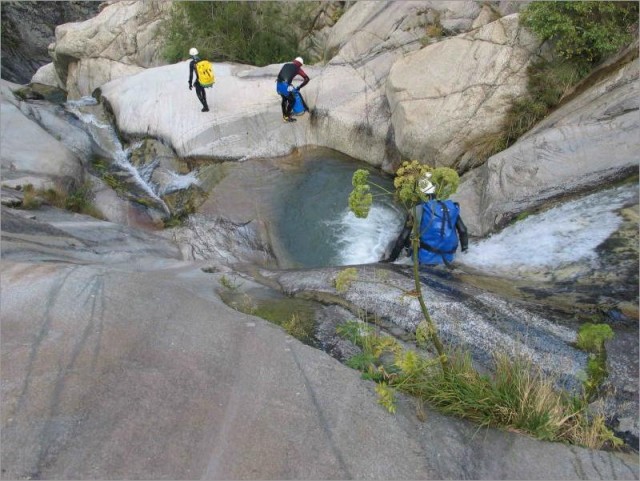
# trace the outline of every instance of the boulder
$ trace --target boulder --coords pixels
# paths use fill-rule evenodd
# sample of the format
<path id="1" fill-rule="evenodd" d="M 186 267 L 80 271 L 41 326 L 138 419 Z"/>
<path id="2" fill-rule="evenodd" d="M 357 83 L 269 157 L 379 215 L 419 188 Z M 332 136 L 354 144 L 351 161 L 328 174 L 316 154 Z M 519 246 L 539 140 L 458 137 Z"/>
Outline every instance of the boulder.
<path id="1" fill-rule="evenodd" d="M 135 74 L 144 70 L 144 68 L 136 65 L 132 65 L 108 59 L 96 58 L 87 58 L 69 64 L 67 75 L 66 89 L 70 99 L 77 99 L 86 96 L 92 95 L 95 89 L 112 79 L 124 77 Z"/>
<path id="2" fill-rule="evenodd" d="M 83 177 L 83 170 L 81 160 L 57 138 L 50 134 L 22 112 L 19 107 L 19 103 L 10 92 L 10 87 L 2 80 L 3 88 L 0 94 L 0 129 L 2 134 L 0 138 L 0 156 L 3 185 L 14 186 L 30 184 L 37 188 L 50 187 L 57 182 L 66 183 L 76 181 L 80 181 Z"/>
<path id="3" fill-rule="evenodd" d="M 54 63 L 50 62 L 40 67 L 31 78 L 31 83 L 40 83 L 40 84 L 52 86 L 64 89 L 65 86 L 58 76 Z"/>
<path id="4" fill-rule="evenodd" d="M 317 136 L 317 144 L 335 149 L 388 171 L 394 171 L 400 160 L 396 147 L 397 130 L 390 120 L 390 107 L 385 94 L 385 85 L 392 66 L 409 52 L 420 49 L 424 43 L 438 40 L 429 36 L 427 26 L 437 24 L 453 34 L 469 29 L 481 10 L 474 2 L 365 2 L 357 3 L 345 13 L 331 30 L 331 34 L 325 48 L 331 60 L 321 73 L 321 78 L 309 84 L 305 92 L 314 101 L 314 132 Z"/>
<path id="5" fill-rule="evenodd" d="M 384 91 L 387 75 L 393 64 L 406 52 L 420 48 L 425 26 L 438 10 L 427 2 L 362 2 L 348 9 L 332 29 L 332 42 L 325 48 L 339 51 L 323 69 L 304 66 L 312 80 L 302 93 L 312 111 L 309 121 L 304 116 L 296 125 L 282 124 L 280 117 L 280 97 L 275 93 L 274 82 L 281 64 L 254 69 L 232 64 L 214 64 L 217 82 L 207 93 L 213 113 L 201 115 L 195 93 L 187 91 L 188 62 L 156 68 L 107 83 L 101 89 L 101 94 L 112 107 L 120 130 L 130 135 L 152 135 L 169 142 L 179 155 L 237 159 L 281 156 L 307 144 L 329 147 L 390 171 L 394 170 L 400 158 L 395 149 L 393 127 L 390 123 L 389 107 Z M 469 27 L 481 10 L 472 2 L 435 3 L 442 11 L 441 18 L 451 20 L 451 31 Z M 162 109 L 158 108 L 157 98 L 162 98 Z M 356 29 L 358 35 L 346 35 Z"/>
<path id="6" fill-rule="evenodd" d="M 258 68 L 228 64 L 214 64 L 218 83 L 207 92 L 213 112 L 202 118 L 195 94 L 187 91 L 188 67 L 187 62 L 136 73 L 136 66 L 151 66 L 137 60 L 129 43 L 119 37 L 116 43 L 122 46 L 117 56 L 113 47 L 98 59 L 98 41 L 93 39 L 81 48 L 78 39 L 82 33 L 94 33 L 95 38 L 112 38 L 113 34 L 103 33 L 130 12 L 132 2 L 120 2 L 106 8 L 94 19 L 77 26 L 61 27 L 55 47 L 56 69 L 65 71 L 64 79 L 71 97 L 90 94 L 101 82 L 116 79 L 101 86 L 101 93 L 112 107 L 120 130 L 129 135 L 151 135 L 166 141 L 182 156 L 202 156 L 227 159 L 237 159 L 280 156 L 306 145 L 325 146 L 366 161 L 387 171 L 394 171 L 400 158 L 395 146 L 395 133 L 385 92 L 385 83 L 391 66 L 405 54 L 439 38 L 427 36 L 425 27 L 437 24 L 447 35 L 455 35 L 492 19 L 476 3 L 466 2 L 359 2 L 349 7 L 333 27 L 323 48 L 330 61 L 324 68 L 304 67 L 312 80 L 303 93 L 311 111 L 310 119 L 303 118 L 295 125 L 282 125 L 280 118 L 280 97 L 275 93 L 274 80 L 282 64 Z M 150 17 L 150 12 L 141 12 L 141 16 Z M 65 58 L 76 59 L 65 65 Z"/>
<path id="7" fill-rule="evenodd" d="M 253 69 L 233 64 L 213 64 L 217 83 L 206 91 L 211 112 L 203 113 L 195 92 L 188 89 L 189 61 L 172 65 L 147 69 L 135 75 L 116 79 L 102 86 L 100 90 L 101 98 L 108 103 L 120 131 L 130 136 L 151 136 L 167 142 L 180 157 L 206 157 L 238 160 L 243 158 L 285 155 L 294 147 L 308 143 L 309 124 L 303 120 L 293 125 L 283 123 L 280 108 L 280 98 L 275 91 L 276 68 Z M 309 75 L 314 77 L 314 69 L 309 69 Z M 242 74 L 248 70 L 252 75 Z"/>
<path id="8" fill-rule="evenodd" d="M 501 122 L 513 99 L 525 93 L 527 86 L 527 67 L 538 50 L 539 42 L 519 25 L 517 13 L 499 19 L 474 31 L 441 41 L 409 54 L 396 62 L 390 72 L 386 89 L 397 146 L 403 157 L 444 166 L 453 166 L 465 152 L 467 143 L 474 138 L 498 132 Z"/>
<path id="9" fill-rule="evenodd" d="M 327 52 L 336 52 L 337 56 L 330 55 L 331 61 L 342 63 L 346 60 L 360 61 L 383 52 L 392 52 L 397 49 L 406 52 L 419 49 L 422 41 L 429 41 L 427 27 L 431 25 L 438 26 L 449 35 L 455 35 L 469 30 L 480 13 L 481 8 L 476 2 L 466 1 L 422 1 L 392 2 L 360 1 L 346 11 L 333 28 L 325 48 Z"/>
<path id="10" fill-rule="evenodd" d="M 640 149 L 640 119 L 638 115 L 638 63 L 634 61 L 621 67 L 569 101 L 546 118 L 509 148 L 493 156 L 483 166 L 464 175 L 458 191 L 453 198 L 461 204 L 466 225 L 472 235 L 483 236 L 502 226 L 520 212 L 536 208 L 551 199 L 599 186 L 611 180 L 637 172 L 638 164 L 637 153 Z"/>
<path id="11" fill-rule="evenodd" d="M 154 0 L 148 2 L 126 1 L 115 2 L 102 9 L 98 15 L 84 22 L 68 23 L 56 27 L 55 41 L 50 47 L 50 53 L 53 59 L 58 76 L 72 98 L 89 94 L 98 86 L 117 76 L 129 75 L 143 67 L 162 65 L 162 50 L 163 38 L 160 34 L 162 20 L 166 19 L 172 3 Z"/>

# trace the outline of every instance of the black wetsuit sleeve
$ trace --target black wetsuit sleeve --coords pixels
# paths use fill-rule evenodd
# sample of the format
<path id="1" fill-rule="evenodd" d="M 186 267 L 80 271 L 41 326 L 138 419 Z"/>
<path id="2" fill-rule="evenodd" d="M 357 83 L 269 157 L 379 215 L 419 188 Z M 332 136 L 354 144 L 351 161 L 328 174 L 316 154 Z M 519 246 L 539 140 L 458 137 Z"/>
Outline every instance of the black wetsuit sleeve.
<path id="1" fill-rule="evenodd" d="M 467 229 L 460 215 L 459 215 L 456 222 L 456 229 L 458 233 L 462 251 L 466 251 L 468 248 L 468 234 Z"/>
<path id="2" fill-rule="evenodd" d="M 401 232 L 397 238 L 391 251 L 390 256 L 383 261 L 387 262 L 394 262 L 399 256 L 403 248 L 410 247 L 411 243 L 412 221 L 412 216 L 407 216 L 404 226 Z"/>
<path id="3" fill-rule="evenodd" d="M 300 89 L 306 85 L 310 80 L 310 79 L 306 73 L 301 69 L 303 68 L 299 68 L 297 74 L 301 76 L 303 78 L 303 82 L 298 86 L 298 89 Z"/>
<path id="4" fill-rule="evenodd" d="M 189 85 L 192 85 L 194 72 L 194 64 L 196 63 L 192 60 L 189 65 Z"/>

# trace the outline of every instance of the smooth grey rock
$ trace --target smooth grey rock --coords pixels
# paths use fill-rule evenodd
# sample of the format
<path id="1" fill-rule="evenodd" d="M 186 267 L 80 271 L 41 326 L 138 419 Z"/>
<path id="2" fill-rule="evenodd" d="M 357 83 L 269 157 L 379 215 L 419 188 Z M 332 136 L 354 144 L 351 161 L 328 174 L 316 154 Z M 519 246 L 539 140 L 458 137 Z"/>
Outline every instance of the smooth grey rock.
<path id="1" fill-rule="evenodd" d="M 71 181 L 81 180 L 83 176 L 82 165 L 78 157 L 61 142 L 54 137 L 20 111 L 18 107 L 19 103 L 10 95 L 5 97 L 6 89 L 0 95 L 0 158 L 2 171 L 3 183 L 10 186 L 32 184 L 37 188 L 44 187 L 50 187 L 57 181 L 65 183 Z"/>
<path id="2" fill-rule="evenodd" d="M 66 87 L 60 79 L 55 69 L 55 65 L 51 62 L 40 67 L 31 78 L 31 83 L 40 83 L 46 85 L 62 88 L 64 89 Z"/>
<path id="3" fill-rule="evenodd" d="M 174 243 L 150 232 L 130 228 L 126 226 L 101 220 L 85 215 L 77 214 L 55 208 L 44 206 L 36 210 L 2 210 L 2 235 L 3 243 L 2 256 L 3 260 L 38 262 L 74 262 L 80 264 L 99 262 L 103 263 L 134 262 L 137 258 L 154 257 L 173 259 L 181 259 L 180 251 Z"/>
<path id="4" fill-rule="evenodd" d="M 634 329 L 623 328 L 615 330 L 614 339 L 604 342 L 607 355 L 606 363 L 607 377 L 602 388 L 603 395 L 601 401 L 607 413 L 615 413 L 616 418 L 614 423 L 616 430 L 627 435 L 626 441 L 638 450 L 639 424 L 638 413 L 640 409 L 637 388 L 637 381 L 640 377 L 639 362 L 640 357 L 639 352 L 637 331 Z"/>
<path id="5" fill-rule="evenodd" d="M 93 142 L 88 133 L 70 120 L 69 114 L 63 111 L 62 107 L 50 104 L 46 102 L 20 102 L 20 110 L 31 120 L 41 127 L 73 153 L 82 163 L 86 167 L 89 163 L 94 152 L 94 147 Z M 28 138 L 21 138 L 20 142 L 28 142 Z"/>

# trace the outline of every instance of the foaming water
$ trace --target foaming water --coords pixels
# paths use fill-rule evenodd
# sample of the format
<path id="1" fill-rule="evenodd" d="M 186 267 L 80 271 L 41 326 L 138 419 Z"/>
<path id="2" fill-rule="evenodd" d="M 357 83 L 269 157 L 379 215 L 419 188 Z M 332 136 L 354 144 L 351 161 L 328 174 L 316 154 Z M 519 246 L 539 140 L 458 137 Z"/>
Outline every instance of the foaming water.
<path id="1" fill-rule="evenodd" d="M 403 217 L 398 210 L 387 204 L 374 204 L 371 209 L 366 219 L 357 218 L 350 210 L 345 210 L 338 220 L 327 222 L 328 226 L 335 231 L 337 251 L 332 263 L 336 265 L 347 265 L 371 263 L 381 260 L 391 244 L 395 241 L 403 226 Z"/>
<path id="2" fill-rule="evenodd" d="M 170 182 L 166 185 L 159 191 L 159 195 L 166 195 L 177 191 L 186 189 L 193 185 L 199 185 L 199 181 L 197 177 L 197 172 L 193 171 L 186 174 L 180 174 L 173 172 L 168 173 L 171 177 Z"/>
<path id="3" fill-rule="evenodd" d="M 84 96 L 79 99 L 73 100 L 69 100 L 64 104 L 68 107 L 72 107 L 93 106 L 98 104 L 98 100 L 91 96 Z"/>
<path id="4" fill-rule="evenodd" d="M 129 173 L 138 185 L 168 213 L 169 209 L 165 202 L 161 199 L 150 181 L 151 175 L 157 163 L 144 167 L 139 171 L 130 162 L 131 152 L 142 145 L 142 141 L 136 142 L 124 149 L 112 125 L 102 121 L 91 112 L 84 111 L 83 108 L 95 107 L 98 103 L 93 97 L 84 97 L 78 100 L 69 101 L 65 103 L 66 110 L 73 114 L 86 126 L 85 130 L 90 134 L 94 142 L 105 152 L 110 152 L 116 165 Z"/>
<path id="5" fill-rule="evenodd" d="M 488 238 L 471 244 L 467 254 L 456 256 L 459 263 L 490 272 L 518 274 L 537 270 L 561 267 L 578 261 L 595 263 L 597 259 L 596 248 L 617 230 L 621 225 L 623 220 L 616 211 L 638 197 L 638 187 L 634 185 L 626 185 L 586 196 L 577 200 L 570 201 L 537 215 L 532 215 Z"/>

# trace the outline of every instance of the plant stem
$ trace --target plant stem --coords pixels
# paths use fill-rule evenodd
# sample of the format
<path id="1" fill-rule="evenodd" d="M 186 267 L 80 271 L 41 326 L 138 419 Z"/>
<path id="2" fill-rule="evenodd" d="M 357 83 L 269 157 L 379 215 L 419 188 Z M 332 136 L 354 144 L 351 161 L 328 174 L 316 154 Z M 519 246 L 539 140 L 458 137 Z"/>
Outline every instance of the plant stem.
<path id="1" fill-rule="evenodd" d="M 448 360 L 442 343 L 439 337 L 436 326 L 429 313 L 423 297 L 419 275 L 419 263 L 418 254 L 420 238 L 419 233 L 419 226 L 417 222 L 416 209 L 422 207 L 420 203 L 413 207 L 412 245 L 413 272 L 416 291 L 423 316 L 429 327 L 429 335 L 438 354 L 442 369 L 445 374 L 448 372 Z"/>

